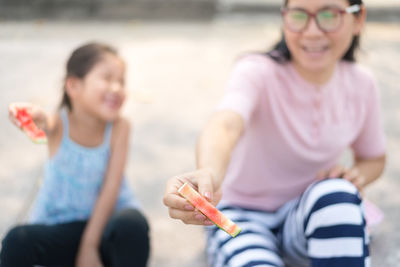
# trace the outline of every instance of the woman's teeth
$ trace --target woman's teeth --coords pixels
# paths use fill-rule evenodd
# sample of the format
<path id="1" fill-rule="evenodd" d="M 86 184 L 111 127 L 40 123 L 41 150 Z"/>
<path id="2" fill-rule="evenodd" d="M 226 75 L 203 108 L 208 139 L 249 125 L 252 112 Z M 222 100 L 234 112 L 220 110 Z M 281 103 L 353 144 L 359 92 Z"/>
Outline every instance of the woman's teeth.
<path id="1" fill-rule="evenodd" d="M 307 52 L 322 52 L 327 50 L 327 47 L 303 47 L 303 49 Z"/>

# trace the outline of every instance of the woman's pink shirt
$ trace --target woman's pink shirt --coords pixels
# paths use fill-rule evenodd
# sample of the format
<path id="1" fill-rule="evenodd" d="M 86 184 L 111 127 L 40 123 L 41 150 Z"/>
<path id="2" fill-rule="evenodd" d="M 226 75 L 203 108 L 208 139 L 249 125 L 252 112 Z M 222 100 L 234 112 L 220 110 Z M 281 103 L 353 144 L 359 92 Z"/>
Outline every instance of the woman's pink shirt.
<path id="1" fill-rule="evenodd" d="M 374 79 L 368 71 L 355 63 L 339 62 L 330 80 L 322 86 L 317 86 L 307 82 L 298 74 L 291 63 L 280 64 L 263 55 L 250 55 L 239 60 L 234 68 L 224 97 L 217 110 L 231 110 L 240 114 L 245 123 L 245 130 L 233 152 L 223 185 L 223 200 L 233 204 L 245 207 L 274 211 L 288 201 L 299 196 L 315 179 L 319 171 L 333 167 L 347 148 L 351 148 L 356 156 L 367 159 L 382 156 L 385 152 L 385 141 L 382 123 L 379 92 Z"/>

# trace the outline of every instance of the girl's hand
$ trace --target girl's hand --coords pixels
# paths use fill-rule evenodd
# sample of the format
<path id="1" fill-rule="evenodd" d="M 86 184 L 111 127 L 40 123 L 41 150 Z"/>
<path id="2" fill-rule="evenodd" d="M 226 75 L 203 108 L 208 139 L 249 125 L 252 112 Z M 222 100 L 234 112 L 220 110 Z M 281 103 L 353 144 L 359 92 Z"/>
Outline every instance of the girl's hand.
<path id="1" fill-rule="evenodd" d="M 347 168 L 346 168 L 342 166 L 336 166 L 328 170 L 324 170 L 319 172 L 317 176 L 318 181 L 319 180 L 333 178 L 341 178 L 345 179 L 349 181 L 356 186 L 359 191 L 361 192 L 366 182 L 366 177 L 362 174 L 359 171 L 357 167 Z"/>
<path id="2" fill-rule="evenodd" d="M 20 122 L 18 121 L 17 116 L 18 109 L 26 109 L 27 112 L 31 115 L 34 122 L 40 129 L 46 130 L 47 118 L 45 112 L 38 106 L 34 105 L 30 103 L 19 102 L 10 103 L 8 108 L 9 112 L 9 117 L 12 123 L 18 127 L 21 128 Z"/>
<path id="3" fill-rule="evenodd" d="M 104 267 L 101 261 L 99 253 L 97 247 L 83 246 L 79 249 L 79 250 L 76 261 L 76 267 Z"/>
<path id="4" fill-rule="evenodd" d="M 174 177 L 168 180 L 163 200 L 164 204 L 168 207 L 170 217 L 176 219 L 182 220 L 185 224 L 208 225 L 212 225 L 213 223 L 197 210 L 184 198 L 179 194 L 178 190 L 185 182 L 189 182 L 203 196 L 214 205 L 218 203 L 221 197 L 221 193 L 220 190 L 216 190 L 216 187 L 213 183 L 213 173 L 208 169 L 199 169 L 199 170 Z"/>

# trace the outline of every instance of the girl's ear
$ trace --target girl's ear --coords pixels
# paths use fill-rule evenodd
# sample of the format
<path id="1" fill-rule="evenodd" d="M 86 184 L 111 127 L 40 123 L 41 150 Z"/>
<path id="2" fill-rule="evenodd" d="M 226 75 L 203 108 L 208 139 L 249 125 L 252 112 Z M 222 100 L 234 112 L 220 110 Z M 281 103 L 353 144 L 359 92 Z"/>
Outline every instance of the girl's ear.
<path id="1" fill-rule="evenodd" d="M 74 76 L 71 76 L 66 78 L 65 85 L 66 92 L 71 99 L 74 99 L 79 93 L 82 86 L 82 80 Z"/>
<path id="2" fill-rule="evenodd" d="M 359 35 L 361 32 L 366 20 L 367 12 L 366 7 L 362 5 L 361 7 L 360 14 L 357 15 L 355 20 L 354 35 Z"/>

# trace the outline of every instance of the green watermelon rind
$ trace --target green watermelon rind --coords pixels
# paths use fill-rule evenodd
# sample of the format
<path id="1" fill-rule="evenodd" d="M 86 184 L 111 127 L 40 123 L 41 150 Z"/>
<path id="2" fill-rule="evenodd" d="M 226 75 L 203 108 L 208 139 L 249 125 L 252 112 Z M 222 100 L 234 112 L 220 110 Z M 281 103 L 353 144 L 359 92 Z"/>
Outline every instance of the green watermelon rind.
<path id="1" fill-rule="evenodd" d="M 241 229 L 238 225 L 236 229 L 238 230 L 233 233 L 232 234 L 228 232 L 220 226 L 210 218 L 204 213 L 202 212 L 203 211 L 197 210 L 205 216 L 211 221 L 213 222 L 215 226 L 216 226 L 220 229 L 227 233 L 228 234 L 233 237 L 235 237 L 240 233 L 242 229 Z"/>
<path id="2" fill-rule="evenodd" d="M 36 138 L 30 137 L 29 134 L 25 133 L 28 135 L 30 140 L 34 143 L 37 144 L 47 144 L 48 141 L 46 137 L 40 138 Z"/>
<path id="3" fill-rule="evenodd" d="M 29 138 L 33 143 L 38 144 L 47 144 L 47 140 L 48 141 L 46 136 L 40 137 L 35 137 L 31 135 L 31 131 L 26 129 L 23 126 L 22 129 L 24 132 Z"/>
<path id="4" fill-rule="evenodd" d="M 238 225 L 236 229 L 238 230 L 233 233 L 232 234 L 228 232 L 213 221 L 209 218 L 210 220 L 211 221 L 220 229 L 222 230 L 234 238 L 235 237 L 240 233 L 242 229 L 241 229 Z M 205 214 L 201 212 L 202 214 L 208 218 Z"/>
<path id="5" fill-rule="evenodd" d="M 240 233 L 242 229 L 235 223 L 228 218 L 226 218 L 236 226 L 235 229 L 236 231 L 232 233 L 230 233 L 219 225 L 208 216 L 195 205 L 188 196 L 184 195 L 181 191 L 187 186 L 188 186 L 193 190 L 196 195 L 197 196 L 203 199 L 205 198 L 202 196 L 196 191 L 187 183 L 184 183 L 178 190 L 179 193 L 201 213 L 205 216 L 219 228 L 234 238 L 235 237 Z M 223 213 L 216 208 L 217 207 L 211 206 L 214 208 L 218 211 L 225 217 L 227 217 L 226 216 L 222 214 Z M 210 205 L 212 205 L 211 202 Z"/>

